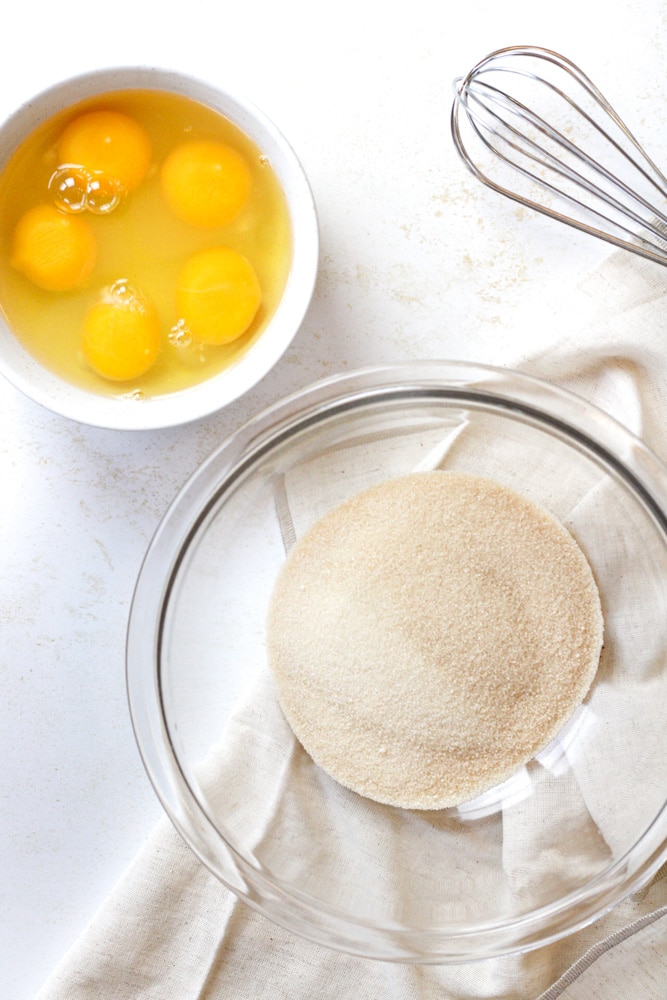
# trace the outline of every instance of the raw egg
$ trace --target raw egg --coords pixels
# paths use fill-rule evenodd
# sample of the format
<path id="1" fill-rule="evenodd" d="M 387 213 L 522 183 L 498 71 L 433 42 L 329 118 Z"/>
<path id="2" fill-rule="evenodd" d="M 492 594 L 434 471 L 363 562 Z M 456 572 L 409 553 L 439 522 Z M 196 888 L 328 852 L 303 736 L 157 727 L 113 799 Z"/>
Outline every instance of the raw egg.
<path id="1" fill-rule="evenodd" d="M 161 338 L 160 325 L 155 309 L 145 296 L 124 279 L 120 279 L 103 292 L 99 300 L 89 310 L 84 318 L 82 346 L 85 357 L 93 370 L 103 377 L 115 381 L 125 381 L 138 378 L 151 368 L 159 354 Z"/>
<path id="2" fill-rule="evenodd" d="M 189 225 L 207 228 L 215 228 L 229 225 L 240 213 L 248 200 L 251 188 L 251 173 L 245 160 L 235 149 L 224 143 L 211 140 L 184 142 L 172 150 L 162 166 L 161 175 L 162 191 L 169 206 L 176 216 Z"/>
<path id="3" fill-rule="evenodd" d="M 213 345 L 228 344 L 244 334 L 256 316 L 262 297 L 261 289 L 254 268 L 247 258 L 232 248 L 220 246 L 204 250 L 191 257 L 180 272 L 176 285 L 176 309 L 186 329 L 201 343 Z"/>
<path id="4" fill-rule="evenodd" d="M 285 195 L 267 157 L 243 131 L 217 111 L 179 94 L 148 89 L 113 91 L 62 110 L 36 128 L 14 152 L 0 174 L 0 305 L 13 332 L 38 361 L 68 382 L 96 393 L 144 398 L 180 391 L 219 373 L 252 347 L 274 314 L 283 293 L 292 260 L 291 224 Z"/>
<path id="5" fill-rule="evenodd" d="M 76 117 L 64 130 L 57 144 L 59 164 L 68 164 L 82 167 L 94 174 L 99 174 L 116 182 L 124 192 L 130 192 L 138 186 L 147 174 L 151 161 L 151 142 L 144 128 L 133 117 L 113 110 L 95 110 Z"/>
<path id="6" fill-rule="evenodd" d="M 34 206 L 22 215 L 14 229 L 10 262 L 12 267 L 21 272 L 34 284 L 43 289 L 58 292 L 69 291 L 83 284 L 92 272 L 96 258 L 96 242 L 92 230 L 85 220 L 64 214 L 51 204 L 46 203 Z"/>

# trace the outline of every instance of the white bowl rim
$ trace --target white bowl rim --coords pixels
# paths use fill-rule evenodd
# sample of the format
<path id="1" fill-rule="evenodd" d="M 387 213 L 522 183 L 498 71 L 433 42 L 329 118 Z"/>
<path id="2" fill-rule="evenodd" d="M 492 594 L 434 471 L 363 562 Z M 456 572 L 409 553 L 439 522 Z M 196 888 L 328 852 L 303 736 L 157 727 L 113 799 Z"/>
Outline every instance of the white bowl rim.
<path id="1" fill-rule="evenodd" d="M 55 111 L 99 94 L 126 89 L 152 89 L 176 92 L 213 107 L 233 120 L 269 157 L 283 186 L 291 214 L 293 234 L 293 263 L 284 292 L 272 321 L 255 343 L 229 368 L 189 389 L 141 400 L 124 396 L 107 396 L 90 392 L 64 381 L 33 358 L 13 335 L 0 310 L 0 373 L 23 394 L 52 411 L 83 424 L 118 430 L 147 430 L 177 426 L 208 416 L 242 396 L 274 367 L 294 339 L 306 315 L 314 292 L 319 260 L 319 230 L 316 207 L 309 181 L 291 145 L 271 119 L 249 100 L 231 89 L 176 70 L 140 65 L 103 68 L 79 74 L 54 84 L 25 102 L 0 125 L 0 171 L 20 141 Z"/>

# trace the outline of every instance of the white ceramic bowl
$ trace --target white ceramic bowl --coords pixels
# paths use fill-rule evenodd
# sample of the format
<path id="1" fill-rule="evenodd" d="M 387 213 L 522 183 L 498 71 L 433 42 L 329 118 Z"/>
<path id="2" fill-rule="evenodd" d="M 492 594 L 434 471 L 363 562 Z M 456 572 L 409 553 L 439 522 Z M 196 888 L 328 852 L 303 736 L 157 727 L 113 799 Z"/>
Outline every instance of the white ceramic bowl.
<path id="1" fill-rule="evenodd" d="M 0 172 L 16 148 L 34 129 L 58 111 L 99 94 L 127 89 L 151 89 L 184 95 L 219 112 L 241 129 L 267 155 L 286 196 L 292 229 L 293 257 L 287 283 L 277 310 L 259 338 L 242 357 L 227 369 L 188 389 L 148 399 L 109 397 L 73 386 L 45 368 L 28 353 L 13 334 L 0 309 L 0 372 L 23 393 L 51 410 L 83 423 L 114 429 L 139 430 L 172 426 L 198 419 L 224 407 L 250 389 L 276 364 L 298 331 L 310 303 L 317 273 L 319 244 L 316 210 L 305 172 L 290 145 L 273 123 L 251 103 L 221 88 L 174 71 L 147 67 L 120 67 L 92 72 L 61 82 L 24 104 L 0 126 Z"/>

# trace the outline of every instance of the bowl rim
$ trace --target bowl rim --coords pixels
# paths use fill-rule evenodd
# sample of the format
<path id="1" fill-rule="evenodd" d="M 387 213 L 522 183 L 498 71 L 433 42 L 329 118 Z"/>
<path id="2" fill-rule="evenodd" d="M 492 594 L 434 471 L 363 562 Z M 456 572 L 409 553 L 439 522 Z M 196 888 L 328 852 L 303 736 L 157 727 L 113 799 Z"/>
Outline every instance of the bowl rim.
<path id="1" fill-rule="evenodd" d="M 391 922 L 382 925 L 340 913 L 322 901 L 306 896 L 246 857 L 214 824 L 191 788 L 174 752 L 162 706 L 159 671 L 160 634 L 169 598 L 170 584 L 190 543 L 228 485 L 287 436 L 312 421 L 381 398 L 430 394 L 499 409 L 548 426 L 604 461 L 633 487 L 667 539 L 667 468 L 645 444 L 611 416 L 584 400 L 539 378 L 516 371 L 468 362 L 431 360 L 369 367 L 328 377 L 282 399 L 255 416 L 220 444 L 189 478 L 169 506 L 148 547 L 137 580 L 129 614 L 126 650 L 126 681 L 130 716 L 141 760 L 163 808 L 192 851 L 215 876 L 245 902 L 280 925 L 314 942 L 363 957 L 422 964 L 449 964 L 528 951 L 556 941 L 591 923 L 648 882 L 667 858 L 667 801 L 661 808 L 638 841 L 608 869 L 558 901 L 510 919 L 480 921 L 465 928 L 410 928 Z"/>
<path id="2" fill-rule="evenodd" d="M 226 369 L 190 388 L 145 399 L 133 399 L 131 395 L 105 396 L 71 384 L 40 364 L 14 336 L 0 308 L 0 374 L 24 395 L 53 412 L 83 424 L 114 430 L 149 430 L 179 426 L 207 416 L 224 408 L 250 390 L 276 365 L 300 329 L 309 308 L 315 288 L 319 264 L 319 224 L 312 189 L 302 165 L 289 141 L 269 116 L 238 91 L 182 71 L 149 65 L 126 65 L 92 70 L 58 81 L 25 101 L 0 124 L 0 172 L 18 145 L 31 131 L 53 114 L 86 99 L 115 91 L 143 89 L 178 93 L 208 106 L 228 117 L 268 154 L 284 190 L 292 227 L 293 259 L 285 288 L 273 318 L 253 345 Z"/>

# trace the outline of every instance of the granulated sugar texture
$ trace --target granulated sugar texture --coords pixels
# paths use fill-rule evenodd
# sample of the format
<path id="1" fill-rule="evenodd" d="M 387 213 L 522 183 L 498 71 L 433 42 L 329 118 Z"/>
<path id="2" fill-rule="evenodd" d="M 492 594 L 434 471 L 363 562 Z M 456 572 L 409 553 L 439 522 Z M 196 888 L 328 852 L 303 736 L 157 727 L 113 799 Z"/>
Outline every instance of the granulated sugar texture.
<path id="1" fill-rule="evenodd" d="M 597 669 L 602 643 L 603 621 L 598 591 L 588 562 L 569 532 L 545 510 L 495 481 L 466 474 L 439 471 L 405 475 L 363 491 L 330 511 L 295 544 L 276 583 L 268 618 L 268 654 L 284 714 L 311 758 L 342 785 L 377 801 L 407 808 L 432 809 L 460 804 L 510 776 L 553 738 L 587 693 Z"/>

